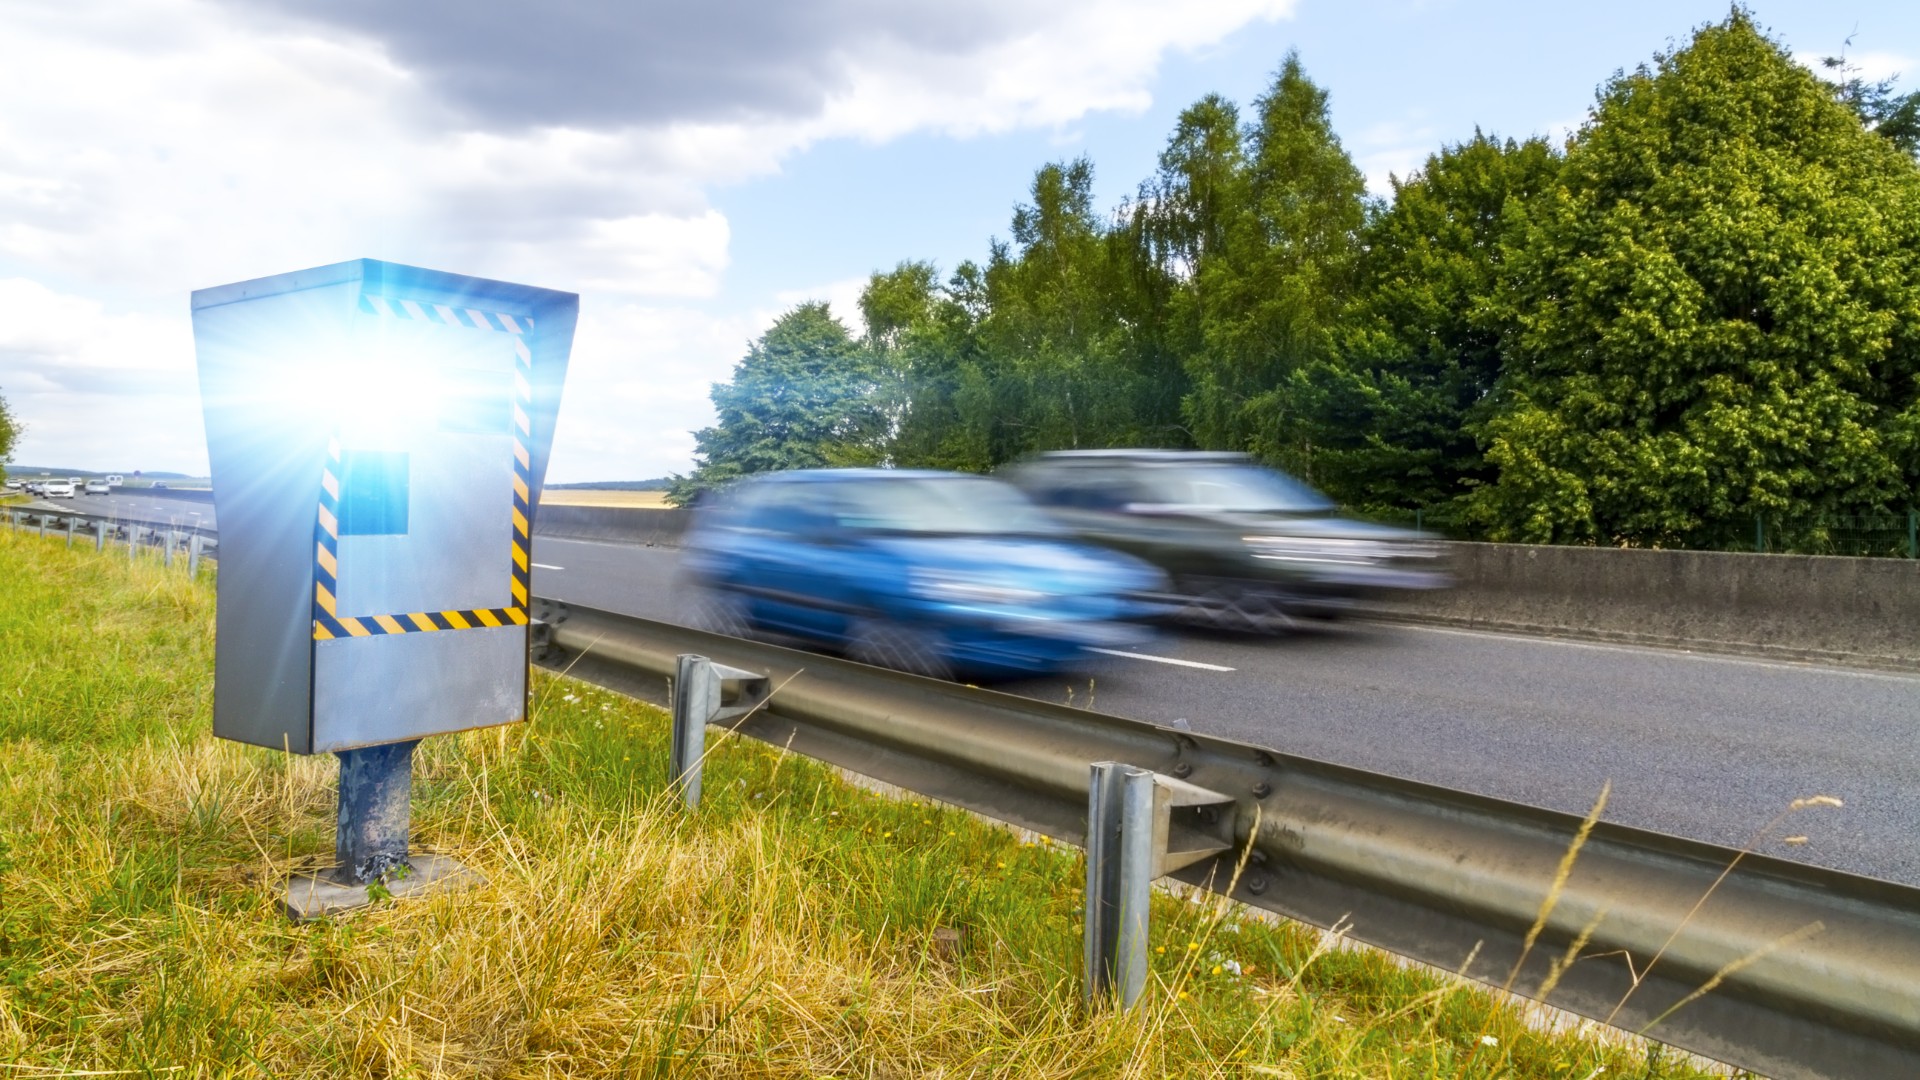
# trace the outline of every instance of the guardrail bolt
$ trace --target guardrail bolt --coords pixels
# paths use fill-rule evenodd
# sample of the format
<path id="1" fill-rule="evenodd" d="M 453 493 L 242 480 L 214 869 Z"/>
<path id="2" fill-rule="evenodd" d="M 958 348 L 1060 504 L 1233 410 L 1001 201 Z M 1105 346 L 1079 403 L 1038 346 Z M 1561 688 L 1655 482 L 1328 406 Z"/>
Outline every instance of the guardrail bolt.
<path id="1" fill-rule="evenodd" d="M 1192 764 L 1182 761 L 1175 764 L 1172 769 L 1172 775 L 1179 778 L 1184 779 L 1190 776 L 1193 771 Z"/>
<path id="2" fill-rule="evenodd" d="M 1251 789 L 1252 794 L 1257 798 L 1264 798 L 1270 795 L 1273 790 L 1272 786 L 1266 781 L 1262 780 L 1254 784 Z"/>
<path id="3" fill-rule="evenodd" d="M 1247 890 L 1256 895 L 1264 894 L 1268 886 L 1267 878 L 1261 874 L 1252 874 L 1246 877 L 1244 884 Z"/>

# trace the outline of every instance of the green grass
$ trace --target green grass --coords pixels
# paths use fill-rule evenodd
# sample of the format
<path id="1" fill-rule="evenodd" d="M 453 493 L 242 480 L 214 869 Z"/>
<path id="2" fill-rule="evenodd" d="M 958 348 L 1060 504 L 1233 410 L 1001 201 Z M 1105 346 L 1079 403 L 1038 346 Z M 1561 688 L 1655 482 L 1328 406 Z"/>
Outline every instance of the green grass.
<path id="1" fill-rule="evenodd" d="M 886 799 L 844 783 L 824 767 L 745 740 L 725 740 L 709 758 L 702 811 L 681 815 L 663 790 L 668 725 L 657 710 L 570 680 L 541 677 L 531 724 L 427 740 L 416 759 L 415 846 L 449 853 L 484 872 L 484 886 L 295 926 L 280 912 L 278 886 L 291 869 L 329 861 L 334 763 L 218 742 L 209 733 L 213 612 L 211 583 L 0 529 L 0 953 L 0 1059 L 8 1076 L 114 1072 L 145 1076 L 1133 1077 L 1657 1077 L 1696 1075 L 1627 1044 L 1540 1033 L 1485 992 L 1363 950 L 1334 948 L 1314 929 L 1257 921 L 1220 902 L 1157 898 L 1155 980 L 1135 1013 L 1088 1015 L 1080 1003 L 1080 858 L 927 803 Z M 936 940 L 937 929 L 960 932 L 957 953 Z"/>

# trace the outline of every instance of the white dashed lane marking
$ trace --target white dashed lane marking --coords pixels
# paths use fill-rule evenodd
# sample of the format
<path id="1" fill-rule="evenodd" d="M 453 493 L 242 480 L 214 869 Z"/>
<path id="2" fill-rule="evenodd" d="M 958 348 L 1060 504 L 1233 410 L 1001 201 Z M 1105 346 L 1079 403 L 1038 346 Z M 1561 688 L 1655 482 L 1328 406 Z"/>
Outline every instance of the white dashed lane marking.
<path id="1" fill-rule="evenodd" d="M 1126 651 L 1101 648 L 1093 648 L 1089 651 L 1105 655 L 1135 659 L 1216 672 L 1230 672 L 1237 670 L 1231 667 L 1168 657 L 1163 657 Z"/>

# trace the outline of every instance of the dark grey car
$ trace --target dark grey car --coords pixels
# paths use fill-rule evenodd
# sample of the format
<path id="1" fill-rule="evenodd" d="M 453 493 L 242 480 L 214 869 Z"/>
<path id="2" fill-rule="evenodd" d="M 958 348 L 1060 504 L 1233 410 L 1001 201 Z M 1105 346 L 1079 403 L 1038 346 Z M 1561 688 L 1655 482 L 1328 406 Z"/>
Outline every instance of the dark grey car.
<path id="1" fill-rule="evenodd" d="M 1130 553 L 1162 568 L 1173 581 L 1175 607 L 1183 620 L 1226 628 L 1263 631 L 1285 630 L 1301 618 L 1332 619 L 1371 598 L 1403 591 L 1442 588 L 1450 582 L 1439 562 L 1440 547 L 1417 532 L 1344 518 L 1321 493 L 1285 473 L 1259 465 L 1246 455 L 1199 451 L 1113 450 L 1048 452 L 1020 462 L 1002 473 L 1075 533 L 1089 541 Z"/>

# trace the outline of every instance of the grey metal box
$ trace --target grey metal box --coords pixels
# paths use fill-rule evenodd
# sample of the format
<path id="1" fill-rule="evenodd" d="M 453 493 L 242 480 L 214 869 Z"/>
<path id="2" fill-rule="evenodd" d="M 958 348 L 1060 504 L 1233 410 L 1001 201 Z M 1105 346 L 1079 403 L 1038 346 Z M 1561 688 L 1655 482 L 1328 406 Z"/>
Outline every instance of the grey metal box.
<path id="1" fill-rule="evenodd" d="M 530 538 L 577 317 L 577 295 L 369 260 L 360 260 L 196 291 L 191 302 L 220 541 L 214 730 L 220 737 L 302 753 L 335 751 L 520 720 L 526 707 Z"/>

